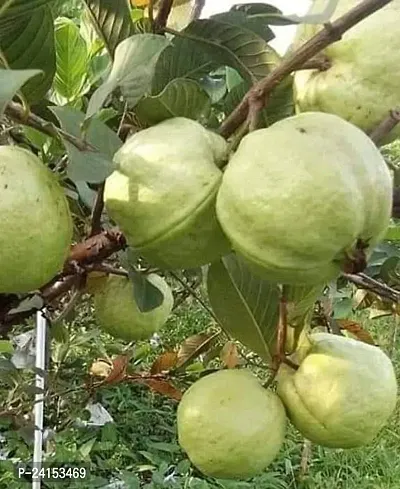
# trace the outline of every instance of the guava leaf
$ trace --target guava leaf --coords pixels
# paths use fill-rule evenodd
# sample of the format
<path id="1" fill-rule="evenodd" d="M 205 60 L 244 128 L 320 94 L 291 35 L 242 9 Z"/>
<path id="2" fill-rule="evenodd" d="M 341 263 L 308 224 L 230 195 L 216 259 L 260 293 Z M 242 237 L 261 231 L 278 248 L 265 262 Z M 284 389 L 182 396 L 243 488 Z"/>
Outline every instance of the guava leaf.
<path id="1" fill-rule="evenodd" d="M 24 85 L 22 90 L 28 101 L 33 102 L 40 100 L 47 92 L 51 86 L 55 72 L 56 65 L 54 39 L 53 17 L 49 6 L 45 5 L 34 9 L 28 9 L 28 13 L 22 14 L 14 18 L 8 14 L 0 17 L 0 47 L 9 67 L 13 69 L 39 69 L 42 73 Z"/>
<path id="2" fill-rule="evenodd" d="M 137 304 L 141 312 L 148 312 L 160 306 L 163 302 L 164 298 L 162 292 L 148 280 L 145 274 L 136 271 L 131 269 L 129 272 L 129 277 L 133 284 L 133 297 Z"/>
<path id="3" fill-rule="evenodd" d="M 210 56 L 199 47 L 198 43 L 187 38 L 175 37 L 171 43 L 161 54 L 156 64 L 154 77 L 152 83 L 152 95 L 160 93 L 172 80 L 179 78 L 193 79 L 197 80 L 206 75 L 218 66 Z"/>
<path id="4" fill-rule="evenodd" d="M 56 57 L 56 72 L 54 80 L 54 86 L 57 92 L 64 97 L 71 100 L 80 96 L 84 87 L 87 77 L 87 65 L 89 58 L 86 42 L 81 35 L 78 27 L 72 19 L 65 18 L 61 18 L 56 21 L 55 35 Z"/>
<path id="5" fill-rule="evenodd" d="M 388 241 L 400 241 L 400 226 L 395 224 L 391 224 L 388 228 L 385 235 L 384 239 Z"/>
<path id="6" fill-rule="evenodd" d="M 167 39 L 161 35 L 149 34 L 139 34 L 130 37 L 121 42 L 116 48 L 113 66 L 106 82 L 101 85 L 93 94 L 89 102 L 86 117 L 90 118 L 102 107 L 107 98 L 115 89 L 119 88 L 126 100 L 129 107 L 135 106 L 142 96 L 149 92 L 157 60 L 161 53 L 169 43 Z"/>
<path id="7" fill-rule="evenodd" d="M 213 310 L 227 334 L 258 354 L 265 362 L 269 363 L 276 348 L 276 339 L 279 316 L 279 304 L 281 292 L 278 285 L 259 278 L 252 274 L 247 267 L 234 255 L 232 254 L 210 265 L 207 276 L 207 286 L 208 296 Z M 296 348 L 300 335 L 307 323 L 307 318 L 322 290 L 323 286 L 313 287 L 303 286 L 305 287 L 286 287 L 286 295 L 288 306 L 288 320 L 290 328 L 290 349 Z"/>
<path id="8" fill-rule="evenodd" d="M 284 16 L 280 10 L 274 6 L 268 4 L 254 3 L 244 4 L 234 5 L 231 9 L 231 11 L 238 12 L 242 12 L 246 14 L 249 18 L 253 19 L 255 18 L 263 22 L 267 25 L 283 26 L 288 25 L 296 24 L 299 22 L 292 16 Z"/>
<path id="9" fill-rule="evenodd" d="M 39 70 L 19 70 L 1 69 L 0 67 L 0 115 L 3 114 L 5 107 L 12 99 L 18 90 L 31 78 L 43 72 Z"/>
<path id="10" fill-rule="evenodd" d="M 165 89 L 158 95 L 154 96 L 147 96 L 140 100 L 135 109 L 135 112 L 140 121 L 151 126 L 156 124 L 166 119 L 177 117 L 184 117 L 196 120 L 209 115 L 211 108 L 211 101 L 206 91 L 195 81 L 186 79 L 175 79 L 169 83 Z"/>
<path id="11" fill-rule="evenodd" d="M 207 274 L 207 291 L 211 306 L 225 332 L 231 337 L 239 341 L 256 353 L 265 361 L 269 363 L 271 359 L 271 351 L 275 345 L 276 331 L 279 315 L 279 303 L 280 293 L 278 285 L 261 280 L 253 276 L 234 255 L 230 255 L 211 264 Z"/>
<path id="12" fill-rule="evenodd" d="M 127 0 L 85 0 L 84 2 L 86 5 L 92 22 L 98 34 L 102 39 L 110 55 L 114 56 L 116 48 L 120 42 L 129 37 L 132 33 L 132 22 Z"/>
<path id="13" fill-rule="evenodd" d="M 11 341 L 7 340 L 0 340 L 0 354 L 5 353 L 13 353 L 14 349 L 12 344 Z"/>
<path id="14" fill-rule="evenodd" d="M 267 42 L 269 42 L 275 38 L 275 34 L 273 32 L 268 26 L 266 22 L 257 17 L 253 17 L 248 16 L 245 12 L 241 11 L 232 11 L 217 14 L 210 17 L 210 18 L 216 21 L 223 22 L 230 24 L 236 25 L 242 27 L 251 31 Z"/>
<path id="15" fill-rule="evenodd" d="M 203 19 L 191 23 L 183 32 L 197 42 L 198 49 L 202 49 L 213 60 L 221 66 L 229 66 L 237 70 L 243 78 L 253 83 L 255 81 L 266 76 L 280 61 L 280 57 L 272 47 L 261 37 L 249 29 L 240 25 L 225 22 L 221 22 L 211 19 Z"/>
<path id="16" fill-rule="evenodd" d="M 93 119 L 88 128 L 85 140 L 98 151 L 81 151 L 68 141 L 64 140 L 65 145 L 68 152 L 69 160 L 67 171 L 69 178 L 75 182 L 84 181 L 92 183 L 99 183 L 109 176 L 113 170 L 113 165 L 112 160 L 115 152 L 122 146 L 122 142 L 116 134 L 105 124 L 97 119 Z M 66 106 L 62 107 L 51 107 L 51 110 L 59 120 L 62 128 L 68 133 L 78 138 L 82 138 L 80 127 L 83 123 L 85 119 L 85 115 L 78 110 L 71 107 Z"/>

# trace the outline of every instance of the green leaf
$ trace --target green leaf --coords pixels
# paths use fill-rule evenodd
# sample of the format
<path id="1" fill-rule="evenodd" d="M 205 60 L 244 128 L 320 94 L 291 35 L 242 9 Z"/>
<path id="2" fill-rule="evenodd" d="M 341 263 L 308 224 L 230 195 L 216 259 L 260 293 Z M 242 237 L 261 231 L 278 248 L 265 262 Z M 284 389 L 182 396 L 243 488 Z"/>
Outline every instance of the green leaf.
<path id="1" fill-rule="evenodd" d="M 186 79 L 177 79 L 170 82 L 164 90 L 159 95 L 143 97 L 135 108 L 135 112 L 140 121 L 151 126 L 156 124 L 166 119 L 176 117 L 183 117 L 198 120 L 209 115 L 211 108 L 211 101 L 206 91 L 195 81 Z"/>
<path id="2" fill-rule="evenodd" d="M 225 331 L 232 337 L 256 353 L 266 362 L 270 362 L 272 355 L 275 351 L 277 328 L 279 317 L 279 304 L 281 292 L 278 285 L 259 278 L 252 274 L 242 261 L 232 254 L 210 265 L 207 277 L 207 286 L 208 296 L 213 310 Z M 285 293 L 288 305 L 288 326 L 289 338 L 286 347 L 292 351 L 296 346 L 302 331 L 307 326 L 309 317 L 313 310 L 315 302 L 322 292 L 323 286 L 285 287 Z"/>
<path id="3" fill-rule="evenodd" d="M 132 269 L 129 272 L 129 277 L 133 284 L 133 296 L 140 311 L 143 312 L 148 312 L 160 306 L 163 302 L 164 298 L 162 292 L 148 280 L 145 274 L 136 271 Z"/>
<path id="4" fill-rule="evenodd" d="M 109 53 L 113 56 L 118 45 L 132 34 L 132 22 L 127 0 L 84 0 L 92 21 L 99 35 L 102 39 Z"/>
<path id="5" fill-rule="evenodd" d="M 90 118 L 102 107 L 106 99 L 116 88 L 120 88 L 129 106 L 132 107 L 136 105 L 140 98 L 150 91 L 151 84 L 156 63 L 158 58 L 169 42 L 166 38 L 160 35 L 148 34 L 140 34 L 130 37 L 119 44 L 115 52 L 115 59 L 109 76 L 106 82 L 99 87 L 93 94 L 89 103 L 86 117 Z"/>
<path id="6" fill-rule="evenodd" d="M 279 311 L 279 300 L 280 294 L 278 286 L 255 277 L 250 272 L 234 255 L 230 255 L 210 265 L 207 276 L 207 291 L 211 306 L 221 325 L 228 335 L 238 340 L 261 357 L 267 364 L 271 359 L 271 350 L 274 346 L 275 342 Z"/>
<path id="7" fill-rule="evenodd" d="M 88 53 L 86 43 L 81 35 L 78 27 L 72 20 L 65 18 L 61 18 L 57 20 L 55 31 L 56 51 L 56 73 L 54 81 L 54 87 L 59 94 L 71 100 L 80 96 L 84 87 L 87 75 Z"/>
<path id="8" fill-rule="evenodd" d="M 39 8 L 52 3 L 53 0 L 15 0 L 11 1 L 3 0 L 0 9 L 0 26 L 3 27 L 13 23 L 18 17 L 30 15 L 31 13 Z"/>
<path id="9" fill-rule="evenodd" d="M 53 19 L 50 7 L 46 6 L 42 6 L 33 10 L 29 10 L 29 14 L 21 15 L 16 18 L 8 18 L 4 19 L 0 16 L 0 47 L 10 68 L 15 69 L 36 69 L 40 70 L 44 73 L 37 76 L 26 84 L 22 90 L 28 101 L 33 102 L 40 100 L 47 92 L 51 86 L 55 71 L 56 65 L 54 41 Z"/>
<path id="10" fill-rule="evenodd" d="M 247 4 L 243 4 L 235 5 L 231 8 L 231 11 L 240 12 L 244 12 L 249 18 L 261 20 L 268 25 L 282 26 L 289 25 L 298 24 L 298 21 L 290 17 L 282 15 L 282 11 L 274 6 L 268 4 L 254 3 Z"/>
<path id="11" fill-rule="evenodd" d="M 280 57 L 272 47 L 261 37 L 249 29 L 241 25 L 231 24 L 210 19 L 194 21 L 182 32 L 198 42 L 198 47 L 207 52 L 211 59 L 220 65 L 230 66 L 239 72 L 243 78 L 253 83 L 255 81 L 266 76 L 280 61 Z"/>
<path id="12" fill-rule="evenodd" d="M 157 94 L 163 90 L 171 81 L 177 78 L 185 78 L 197 80 L 211 72 L 217 65 L 201 47 L 199 47 L 198 43 L 186 38 L 175 37 L 170 46 L 165 49 L 161 54 L 157 62 L 152 87 L 152 93 Z"/>
<path id="13" fill-rule="evenodd" d="M 231 11 L 211 16 L 211 19 L 222 22 L 239 26 L 249 30 L 263 39 L 267 42 L 269 42 L 275 38 L 275 34 L 273 32 L 266 23 L 265 21 L 260 18 L 252 18 L 245 13 L 241 11 Z"/>
<path id="14" fill-rule="evenodd" d="M 72 144 L 64 139 L 64 143 L 68 152 L 69 160 L 67 171 L 69 178 L 75 182 L 84 181 L 92 183 L 99 183 L 109 176 L 113 170 L 113 165 L 112 160 L 115 153 L 122 145 L 122 142 L 116 134 L 105 124 L 97 119 L 93 119 L 88 128 L 85 141 L 98 151 L 81 151 Z M 82 138 L 80 127 L 83 123 L 85 119 L 85 115 L 78 110 L 71 107 L 63 106 L 65 107 L 51 107 L 52 112 L 54 113 L 60 122 L 62 129 L 68 133 L 78 138 Z"/>
<path id="15" fill-rule="evenodd" d="M 237 71 L 227 66 L 226 69 L 226 82 L 228 91 L 230 91 L 236 86 L 242 83 L 243 79 Z"/>
<path id="16" fill-rule="evenodd" d="M 31 78 L 43 72 L 39 70 L 15 70 L 1 69 L 0 67 L 0 115 L 3 114 L 6 104 L 11 101 L 17 91 Z"/>

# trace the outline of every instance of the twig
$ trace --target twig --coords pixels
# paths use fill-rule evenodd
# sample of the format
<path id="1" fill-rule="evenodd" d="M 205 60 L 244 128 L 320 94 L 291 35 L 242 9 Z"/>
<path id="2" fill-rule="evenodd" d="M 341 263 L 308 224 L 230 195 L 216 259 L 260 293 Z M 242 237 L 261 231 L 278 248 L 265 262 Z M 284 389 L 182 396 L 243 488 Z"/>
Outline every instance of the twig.
<path id="1" fill-rule="evenodd" d="M 198 296 L 195 290 L 183 280 L 174 272 L 170 271 L 170 275 L 182 285 L 190 294 L 193 298 L 197 300 L 202 307 L 210 314 L 217 323 L 218 324 L 220 324 L 220 322 L 216 315 L 214 313 L 205 303 L 202 298 Z"/>
<path id="2" fill-rule="evenodd" d="M 390 110 L 388 116 L 372 131 L 371 131 L 369 135 L 372 140 L 378 145 L 381 143 L 385 136 L 389 134 L 395 127 L 400 121 L 400 106 Z"/>
<path id="3" fill-rule="evenodd" d="M 253 86 L 245 96 L 241 102 L 230 115 L 225 120 L 221 126 L 219 131 L 222 136 L 228 137 L 246 120 L 249 110 L 249 103 L 252 98 L 259 98 L 261 102 L 265 104 L 267 96 L 283 79 L 294 71 L 300 69 L 305 63 L 331 44 L 341 39 L 341 36 L 352 27 L 376 11 L 389 4 L 391 0 L 365 0 L 347 13 L 330 24 L 326 24 L 324 28 L 308 41 L 283 59 L 282 63 L 278 66 L 268 75 Z"/>
<path id="4" fill-rule="evenodd" d="M 74 136 L 55 126 L 51 123 L 30 112 L 26 112 L 23 107 L 23 106 L 14 102 L 9 102 L 5 110 L 5 114 L 11 119 L 21 124 L 26 125 L 35 129 L 46 135 L 59 139 L 61 137 L 73 145 L 81 151 L 98 151 L 94 147 L 85 141 Z"/>
<path id="5" fill-rule="evenodd" d="M 327 71 L 332 65 L 332 63 L 329 57 L 322 53 L 320 53 L 308 60 L 303 64 L 299 70 L 306 70 L 315 69 L 321 71 Z"/>
<path id="6" fill-rule="evenodd" d="M 92 212 L 91 219 L 91 230 L 89 236 L 93 236 L 101 232 L 102 228 L 101 223 L 101 216 L 103 211 L 104 205 L 104 195 L 105 181 L 98 188 L 96 197 Z"/>
<path id="7" fill-rule="evenodd" d="M 173 0 L 161 0 L 160 2 L 160 6 L 158 10 L 157 16 L 155 20 L 155 32 L 159 32 L 163 31 L 167 24 L 168 18 L 173 6 Z"/>
<path id="8" fill-rule="evenodd" d="M 86 272 L 94 271 L 103 272 L 108 274 L 112 274 L 120 276 L 127 277 L 129 276 L 129 273 L 125 269 L 117 268 L 113 266 L 106 263 L 95 263 L 85 267 Z"/>
<path id="9" fill-rule="evenodd" d="M 355 274 L 343 273 L 342 276 L 359 287 L 373 292 L 379 296 L 386 298 L 396 303 L 400 303 L 400 292 L 392 288 L 387 285 L 369 277 L 363 273 Z"/>
<path id="10" fill-rule="evenodd" d="M 312 453 L 312 444 L 310 440 L 304 439 L 304 441 L 301 456 L 299 477 L 300 481 L 304 480 L 308 472 L 309 464 L 311 459 Z"/>

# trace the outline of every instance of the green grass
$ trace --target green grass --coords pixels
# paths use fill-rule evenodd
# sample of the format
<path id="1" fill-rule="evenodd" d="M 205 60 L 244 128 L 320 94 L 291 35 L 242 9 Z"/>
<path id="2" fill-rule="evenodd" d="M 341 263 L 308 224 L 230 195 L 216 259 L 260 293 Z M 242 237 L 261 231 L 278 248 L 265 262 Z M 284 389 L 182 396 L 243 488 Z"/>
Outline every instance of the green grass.
<path id="1" fill-rule="evenodd" d="M 192 467 L 177 443 L 175 422 L 176 402 L 154 393 L 145 387 L 134 383 L 126 383 L 102 387 L 90 394 L 82 388 L 92 361 L 107 354 L 111 355 L 121 351 L 123 345 L 97 332 L 93 322 L 90 306 L 83 308 L 72 324 L 77 333 L 65 357 L 61 345 L 54 350 L 56 357 L 62 360 L 59 370 L 50 376 L 53 386 L 54 395 L 47 403 L 46 422 L 57 427 L 56 436 L 48 442 L 47 449 L 55 463 L 66 461 L 89 464 L 91 471 L 91 480 L 85 482 L 85 489 L 104 487 L 112 475 L 126 480 L 128 489 L 140 488 L 151 489 L 168 488 L 221 489 L 398 489 L 400 485 L 400 409 L 396 412 L 389 423 L 372 445 L 361 449 L 349 450 L 331 450 L 313 446 L 307 472 L 301 479 L 300 474 L 303 438 L 290 426 L 285 444 L 277 460 L 271 465 L 266 473 L 252 481 L 238 482 L 206 479 Z M 158 355 L 182 342 L 186 337 L 201 332 L 210 325 L 209 315 L 196 305 L 179 309 L 160 333 L 161 344 L 154 349 L 146 342 L 137 346 L 132 365 L 136 370 L 147 369 Z M 101 403 L 116 421 L 97 428 L 77 427 L 75 419 L 84 417 L 84 408 L 88 400 Z M 23 439 L 23 431 L 16 429 L 9 420 L 0 420 L 0 431 L 7 437 L 7 446 L 14 457 L 29 458 L 33 448 Z M 363 314 L 357 317 L 385 350 L 390 350 L 393 334 L 393 318 L 385 318 L 371 321 Z M 7 487 L 13 489 L 28 487 L 16 481 L 4 464 L 0 468 L 0 488 Z M 400 341 L 397 339 L 393 360 L 400 374 Z M 30 406 L 31 398 L 27 394 L 26 405 Z M 67 487 L 84 487 L 82 483 Z"/>

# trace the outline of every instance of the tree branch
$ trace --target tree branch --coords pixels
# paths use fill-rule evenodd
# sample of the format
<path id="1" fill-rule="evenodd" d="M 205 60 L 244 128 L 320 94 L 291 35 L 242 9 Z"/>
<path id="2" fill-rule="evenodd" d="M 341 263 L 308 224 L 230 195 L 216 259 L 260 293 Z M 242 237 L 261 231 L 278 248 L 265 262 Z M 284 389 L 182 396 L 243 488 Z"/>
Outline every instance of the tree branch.
<path id="1" fill-rule="evenodd" d="M 393 302 L 398 303 L 400 302 L 400 292 L 392 288 L 387 285 L 372 278 L 362 273 L 357 274 L 353 274 L 343 273 L 342 276 L 360 288 L 368 290 L 372 292 L 381 297 L 388 299 Z"/>
<path id="2" fill-rule="evenodd" d="M 255 84 L 245 96 L 241 102 L 230 115 L 225 120 L 221 126 L 219 131 L 222 136 L 229 137 L 246 119 L 248 115 L 251 100 L 255 97 L 260 99 L 263 105 L 266 103 L 268 94 L 287 76 L 293 72 L 302 68 L 306 62 L 315 56 L 321 51 L 331 44 L 341 39 L 341 36 L 352 27 L 381 8 L 390 3 L 391 0 L 365 0 L 347 13 L 332 23 L 326 24 L 322 30 L 296 50 L 283 59 L 282 63 L 278 66 L 267 76 Z"/>
<path id="3" fill-rule="evenodd" d="M 155 20 L 155 31 L 158 32 L 162 32 L 166 26 L 167 24 L 168 18 L 172 9 L 173 5 L 173 0 L 161 0 L 156 19 Z"/>
<path id="4" fill-rule="evenodd" d="M 30 112 L 27 113 L 24 109 L 23 106 L 14 102 L 9 102 L 5 110 L 5 115 L 16 122 L 34 128 L 42 133 L 57 139 L 63 138 L 81 151 L 98 151 L 94 147 L 85 141 L 70 134 L 55 126 L 51 123 Z"/>
<path id="5" fill-rule="evenodd" d="M 103 211 L 104 205 L 104 195 L 105 181 L 98 188 L 96 197 L 92 212 L 91 219 L 91 231 L 89 236 L 93 236 L 101 232 L 102 228 L 101 223 L 101 216 Z"/>
<path id="6" fill-rule="evenodd" d="M 385 137 L 387 135 L 391 132 L 400 121 L 400 106 L 390 110 L 388 115 L 368 136 L 374 141 L 376 145 L 380 146 L 379 145 Z"/>

